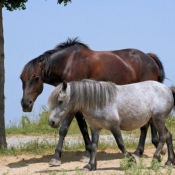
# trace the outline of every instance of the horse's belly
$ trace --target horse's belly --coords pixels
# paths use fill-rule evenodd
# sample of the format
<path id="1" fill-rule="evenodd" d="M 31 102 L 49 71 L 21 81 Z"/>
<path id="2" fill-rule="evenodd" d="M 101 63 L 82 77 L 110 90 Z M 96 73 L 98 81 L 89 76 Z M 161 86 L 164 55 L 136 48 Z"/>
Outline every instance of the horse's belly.
<path id="1" fill-rule="evenodd" d="M 99 120 L 93 119 L 89 120 L 87 120 L 88 124 L 93 128 L 105 129 L 109 130 L 110 129 L 110 125 L 109 122 L 103 121 L 101 121 L 98 119 Z"/>
<path id="2" fill-rule="evenodd" d="M 119 123 L 119 117 L 118 119 L 117 115 L 112 115 L 110 111 L 112 110 L 107 108 L 106 109 L 100 110 L 96 110 L 92 109 L 85 113 L 82 114 L 84 115 L 86 120 L 91 127 L 97 128 L 110 130 L 111 125 L 116 124 L 114 123 Z M 114 111 L 113 113 L 115 113 Z"/>
<path id="3" fill-rule="evenodd" d="M 97 116 L 93 117 L 89 116 L 91 117 L 86 116 L 86 120 L 90 126 L 94 128 L 105 129 L 109 130 L 110 126 L 111 126 L 111 122 L 106 120 L 106 118 L 102 116 L 98 117 Z"/>
<path id="4" fill-rule="evenodd" d="M 122 130 L 129 131 L 137 129 L 143 126 L 148 123 L 149 119 L 150 121 L 151 116 L 147 115 L 142 115 L 144 116 L 139 116 L 141 117 L 137 116 L 137 117 L 133 116 L 129 116 L 124 119 L 121 120 L 120 125 L 120 129 Z"/>

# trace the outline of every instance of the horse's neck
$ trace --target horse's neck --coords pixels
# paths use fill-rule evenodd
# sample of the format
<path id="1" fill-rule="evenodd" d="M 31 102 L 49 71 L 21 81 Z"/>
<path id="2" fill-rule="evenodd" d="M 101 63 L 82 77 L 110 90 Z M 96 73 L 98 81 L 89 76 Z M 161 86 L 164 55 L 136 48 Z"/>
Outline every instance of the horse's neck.
<path id="1" fill-rule="evenodd" d="M 52 86 L 57 86 L 59 84 L 63 81 L 62 79 L 62 75 L 66 65 L 67 59 L 67 57 L 63 57 L 60 53 L 60 55 L 53 56 L 53 57 L 51 56 L 47 63 L 46 63 L 44 71 L 43 82 L 47 84 L 54 85 Z"/>

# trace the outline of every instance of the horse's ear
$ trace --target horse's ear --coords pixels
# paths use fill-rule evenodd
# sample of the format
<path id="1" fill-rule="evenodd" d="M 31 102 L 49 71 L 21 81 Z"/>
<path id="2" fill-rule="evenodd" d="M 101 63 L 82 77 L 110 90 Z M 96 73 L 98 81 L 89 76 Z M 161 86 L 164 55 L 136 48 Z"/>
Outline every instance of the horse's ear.
<path id="1" fill-rule="evenodd" d="M 66 90 L 67 86 L 67 83 L 64 79 L 63 81 L 63 85 L 62 89 L 65 90 Z"/>

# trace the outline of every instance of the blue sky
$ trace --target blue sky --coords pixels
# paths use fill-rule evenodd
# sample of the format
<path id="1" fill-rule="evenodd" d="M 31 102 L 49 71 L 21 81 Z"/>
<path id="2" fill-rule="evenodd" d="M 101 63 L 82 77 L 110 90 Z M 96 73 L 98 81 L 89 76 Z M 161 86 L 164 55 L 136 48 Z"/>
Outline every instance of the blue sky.
<path id="1" fill-rule="evenodd" d="M 58 44 L 67 40 L 68 37 L 72 38 L 77 37 L 83 42 L 88 45 L 91 49 L 100 51 L 103 50 L 117 50 L 127 48 L 136 48 L 146 53 L 148 52 L 152 52 L 158 55 L 164 66 L 166 75 L 169 80 L 166 79 L 164 83 L 168 86 L 175 85 L 175 1 L 173 0 L 166 1 L 150 0 L 145 1 L 139 0 L 127 0 L 123 1 L 109 0 L 111 1 L 103 0 L 72 0 L 72 3 L 65 7 L 57 4 L 57 0 L 53 1 L 37 0 L 30 0 L 26 4 L 26 11 L 18 10 L 11 12 L 7 11 L 4 7 L 3 12 L 4 35 L 5 43 L 5 94 L 6 98 L 5 103 L 5 117 L 6 125 L 20 120 L 22 115 L 27 115 L 34 119 L 39 114 L 42 105 L 46 105 L 48 97 L 53 89 L 53 87 L 48 85 L 44 85 L 44 91 L 37 99 L 34 106 L 33 112 L 29 113 L 23 113 L 20 103 L 22 95 L 22 85 L 19 77 L 24 66 L 27 62 L 43 53 L 47 50 L 54 48 Z"/>

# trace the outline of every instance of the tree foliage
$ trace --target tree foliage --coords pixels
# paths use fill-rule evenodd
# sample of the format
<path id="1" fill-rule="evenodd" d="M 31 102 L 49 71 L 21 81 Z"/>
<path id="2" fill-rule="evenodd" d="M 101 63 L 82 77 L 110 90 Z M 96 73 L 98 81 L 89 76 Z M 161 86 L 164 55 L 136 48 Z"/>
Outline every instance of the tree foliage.
<path id="1" fill-rule="evenodd" d="M 25 3 L 29 0 L 0 0 L 1 3 L 2 1 L 2 7 L 6 7 L 7 10 L 11 11 L 19 9 L 25 10 L 26 8 Z"/>
<path id="2" fill-rule="evenodd" d="M 0 0 L 1 3 L 2 1 L 2 7 L 6 7 L 7 10 L 11 11 L 19 9 L 20 10 L 25 10 L 26 8 L 25 3 L 29 1 L 27 0 Z M 65 6 L 72 1 L 70 0 L 58 0 L 57 3 L 60 4 L 64 3 Z"/>
<path id="3" fill-rule="evenodd" d="M 64 3 L 64 7 L 65 6 L 69 3 L 71 3 L 71 0 L 58 0 L 58 2 L 56 3 L 62 4 L 60 3 Z"/>

